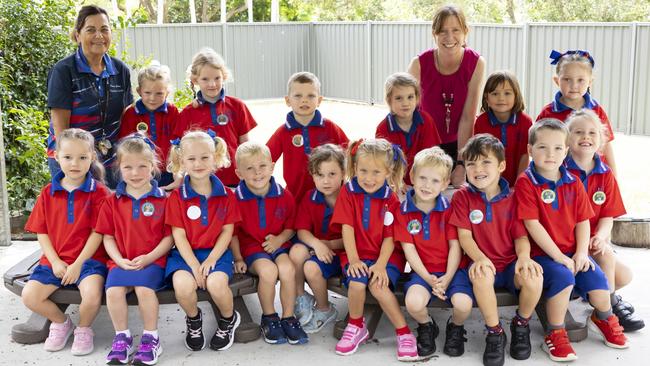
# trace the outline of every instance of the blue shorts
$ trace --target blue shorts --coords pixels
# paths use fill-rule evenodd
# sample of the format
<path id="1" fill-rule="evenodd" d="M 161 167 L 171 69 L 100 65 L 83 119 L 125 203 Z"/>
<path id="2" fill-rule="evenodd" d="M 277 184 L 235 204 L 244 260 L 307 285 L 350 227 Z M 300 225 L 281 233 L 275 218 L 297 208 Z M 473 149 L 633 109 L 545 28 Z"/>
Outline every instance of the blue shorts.
<path id="1" fill-rule="evenodd" d="M 271 254 L 265 252 L 261 252 L 255 253 L 243 259 L 249 269 L 255 260 L 262 259 L 267 259 L 273 262 L 277 259 L 280 255 L 289 253 L 289 249 L 281 247 L 275 251 Z"/>
<path id="2" fill-rule="evenodd" d="M 90 258 L 85 261 L 82 265 L 79 277 L 76 283 L 73 285 L 64 286 L 67 287 L 78 286 L 82 280 L 91 275 L 99 275 L 105 278 L 107 274 L 107 268 L 105 264 L 94 259 Z M 54 285 L 58 287 L 62 287 L 61 283 L 61 279 L 55 276 L 50 266 L 38 264 L 34 269 L 29 279 L 39 282 L 46 285 Z"/>
<path id="3" fill-rule="evenodd" d="M 520 291 L 516 287 L 514 277 L 515 273 L 516 261 L 514 261 L 507 266 L 503 271 L 497 273 L 495 277 L 494 286 L 496 288 L 502 288 L 513 294 L 518 295 Z"/>
<path id="4" fill-rule="evenodd" d="M 389 284 L 390 288 L 394 291 L 400 276 L 401 272 L 394 264 L 388 263 L 386 267 L 387 275 L 389 280 Z M 365 274 L 360 277 L 347 277 L 347 270 L 350 264 L 347 264 L 343 270 L 344 280 L 344 286 L 349 287 L 349 281 L 359 282 L 368 285 L 369 279 Z M 369 267 L 377 262 L 372 260 L 361 260 Z"/>
<path id="5" fill-rule="evenodd" d="M 184 270 L 192 274 L 192 270 L 182 257 L 177 249 L 172 249 L 168 258 L 164 277 L 169 284 L 172 279 L 172 275 L 179 270 Z M 232 277 L 233 271 L 233 258 L 231 250 L 227 249 L 217 261 L 213 269 L 210 270 L 210 274 L 217 271 L 225 273 L 229 279 Z M 206 260 L 213 248 L 207 248 L 205 249 L 198 249 L 192 251 L 200 263 Z"/>
<path id="6" fill-rule="evenodd" d="M 150 264 L 150 265 L 140 270 L 125 270 L 119 267 L 115 267 L 109 271 L 106 281 L 105 288 L 116 287 L 146 287 L 156 291 L 162 289 L 165 285 L 165 269 L 155 264 Z"/>
<path id="7" fill-rule="evenodd" d="M 459 293 L 466 294 L 475 302 L 472 286 L 466 269 L 458 269 L 455 273 L 445 293 L 447 297 L 446 302 L 451 305 L 451 299 L 454 294 Z M 432 293 L 432 288 L 421 276 L 414 272 L 411 272 L 409 280 L 404 284 L 404 293 L 406 294 L 411 286 L 416 285 L 420 285 L 426 289 L 428 293 Z M 438 277 L 443 276 L 446 272 L 433 272 L 432 274 Z M 430 300 L 430 303 L 433 299 L 433 295 Z"/>
<path id="8" fill-rule="evenodd" d="M 316 255 L 312 255 L 307 261 L 312 261 L 316 263 L 319 267 L 322 274 L 323 278 L 328 279 L 335 276 L 340 276 L 342 272 L 341 270 L 340 259 L 337 255 L 334 256 L 331 263 L 326 263 L 319 260 Z"/>
<path id="9" fill-rule="evenodd" d="M 565 266 L 556 262 L 548 256 L 542 255 L 532 258 L 540 264 L 543 270 L 544 282 L 543 280 L 544 297 L 549 298 L 554 296 L 569 286 L 574 286 L 574 291 L 586 300 L 588 298 L 587 293 L 594 290 L 609 290 L 607 278 L 600 268 L 590 256 L 589 259 L 595 266 L 595 270 L 590 270 L 586 272 L 579 272 L 574 276 L 572 272 Z M 570 253 L 566 256 L 570 257 L 574 254 Z"/>

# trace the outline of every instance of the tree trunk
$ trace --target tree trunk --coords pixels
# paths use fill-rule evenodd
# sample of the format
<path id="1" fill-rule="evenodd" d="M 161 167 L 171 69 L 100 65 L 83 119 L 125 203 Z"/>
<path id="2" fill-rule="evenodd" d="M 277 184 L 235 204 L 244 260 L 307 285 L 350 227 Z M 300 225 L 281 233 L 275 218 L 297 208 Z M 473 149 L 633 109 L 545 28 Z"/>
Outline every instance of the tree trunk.
<path id="1" fill-rule="evenodd" d="M 151 0 L 140 0 L 140 4 L 145 10 L 148 14 L 149 20 L 152 21 L 157 18 L 157 16 L 156 11 L 151 2 Z"/>
<path id="2" fill-rule="evenodd" d="M 210 21 L 209 18 L 208 9 L 209 7 L 208 0 L 202 0 L 201 18 L 201 22 L 203 23 L 207 23 Z"/>
<path id="3" fill-rule="evenodd" d="M 506 3 L 506 9 L 509 17 L 512 24 L 516 24 L 517 23 L 515 15 L 515 9 L 514 0 L 507 0 Z"/>

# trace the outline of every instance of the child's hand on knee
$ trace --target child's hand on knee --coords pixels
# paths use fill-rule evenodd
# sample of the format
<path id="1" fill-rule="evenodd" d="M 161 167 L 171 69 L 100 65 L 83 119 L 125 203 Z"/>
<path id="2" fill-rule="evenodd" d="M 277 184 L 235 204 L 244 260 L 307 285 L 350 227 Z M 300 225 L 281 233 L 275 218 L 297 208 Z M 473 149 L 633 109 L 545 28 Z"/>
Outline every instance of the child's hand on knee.
<path id="1" fill-rule="evenodd" d="M 593 262 L 589 260 L 588 256 L 585 254 L 581 253 L 577 253 L 573 255 L 573 260 L 575 263 L 575 272 L 582 271 L 580 272 L 585 272 L 589 270 L 595 270 L 595 266 Z"/>
<path id="2" fill-rule="evenodd" d="M 389 286 L 389 281 L 387 273 L 385 266 L 377 265 L 376 263 L 368 268 L 368 276 L 371 277 L 371 284 L 375 283 L 379 288 L 383 288 Z"/>
<path id="3" fill-rule="evenodd" d="M 523 279 L 534 278 L 542 275 L 543 271 L 542 267 L 538 263 L 533 260 L 529 258 L 518 258 L 515 265 L 515 273 L 521 276 Z"/>
<path id="4" fill-rule="evenodd" d="M 198 287 L 202 289 L 206 289 L 206 283 L 205 285 L 206 280 L 201 271 L 200 265 L 196 265 L 191 267 L 192 273 L 196 282 Z"/>
<path id="5" fill-rule="evenodd" d="M 325 243 L 319 241 L 319 245 L 315 245 L 313 248 L 315 254 L 319 260 L 325 263 L 329 264 L 331 263 L 333 259 L 334 253 Z"/>
<path id="6" fill-rule="evenodd" d="M 488 275 L 488 273 L 493 273 L 491 274 L 496 275 L 496 269 L 494 265 L 487 257 L 483 257 L 473 263 L 470 267 L 469 271 L 469 275 L 470 279 L 482 278 Z"/>
<path id="7" fill-rule="evenodd" d="M 602 238 L 598 235 L 594 235 L 590 240 L 589 245 L 589 251 L 595 255 L 602 254 L 604 251 L 607 245 L 607 243 L 606 239 Z"/>
<path id="8" fill-rule="evenodd" d="M 242 273 L 240 274 L 246 273 L 247 269 L 247 266 L 244 260 L 242 259 L 238 259 L 240 260 L 235 260 L 234 265 L 234 272 L 237 273 Z"/>
<path id="9" fill-rule="evenodd" d="M 271 254 L 277 250 L 278 249 L 279 249 L 282 243 L 278 243 L 277 237 L 271 234 L 270 234 L 265 237 L 265 241 L 261 244 L 263 248 L 267 253 Z"/>
<path id="10" fill-rule="evenodd" d="M 357 278 L 364 276 L 369 276 L 369 271 L 368 267 L 363 261 L 358 260 L 350 263 L 347 270 L 347 275 L 350 276 Z"/>
<path id="11" fill-rule="evenodd" d="M 555 261 L 556 262 L 561 264 L 568 268 L 574 275 L 576 273 L 574 260 L 570 258 L 563 254 L 559 259 L 554 259 Z"/>
<path id="12" fill-rule="evenodd" d="M 199 270 L 201 274 L 205 277 L 207 277 L 214 268 L 216 265 L 217 259 L 213 258 L 210 254 L 199 267 Z"/>

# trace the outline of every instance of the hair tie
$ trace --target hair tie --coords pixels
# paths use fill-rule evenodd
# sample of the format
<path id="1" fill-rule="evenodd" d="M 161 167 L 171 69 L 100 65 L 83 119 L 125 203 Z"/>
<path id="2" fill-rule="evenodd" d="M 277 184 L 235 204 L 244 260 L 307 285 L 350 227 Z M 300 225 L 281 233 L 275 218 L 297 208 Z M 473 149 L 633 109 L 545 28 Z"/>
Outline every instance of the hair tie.
<path id="1" fill-rule="evenodd" d="M 156 148 L 154 143 L 147 137 L 139 133 L 134 133 L 127 137 L 128 138 L 135 139 L 139 139 L 144 141 L 153 151 L 156 151 Z"/>
<path id="2" fill-rule="evenodd" d="M 402 155 L 402 151 L 399 145 L 397 144 L 392 144 L 392 148 L 394 156 L 393 157 L 393 161 L 396 162 L 399 158 L 404 164 L 408 164 L 407 163 L 403 157 Z"/>
<path id="3" fill-rule="evenodd" d="M 177 139 L 170 140 L 170 144 L 174 146 L 175 147 L 179 147 L 180 143 L 180 138 L 175 138 Z"/>
<path id="4" fill-rule="evenodd" d="M 595 66 L 595 62 L 594 60 L 588 51 L 580 50 L 569 50 L 563 53 L 558 52 L 560 51 L 552 50 L 550 55 L 548 56 L 552 59 L 551 64 L 552 65 L 556 65 L 560 60 L 563 56 L 568 55 L 576 54 L 582 57 L 584 57 L 588 59 L 593 69 Z"/>
<path id="5" fill-rule="evenodd" d="M 216 132 L 211 129 L 208 129 L 206 132 L 213 140 L 216 139 L 217 135 Z"/>
<path id="6" fill-rule="evenodd" d="M 351 156 L 355 156 L 358 150 L 359 146 L 364 140 L 363 138 L 360 139 L 354 142 L 353 143 L 351 147 L 350 152 Z"/>

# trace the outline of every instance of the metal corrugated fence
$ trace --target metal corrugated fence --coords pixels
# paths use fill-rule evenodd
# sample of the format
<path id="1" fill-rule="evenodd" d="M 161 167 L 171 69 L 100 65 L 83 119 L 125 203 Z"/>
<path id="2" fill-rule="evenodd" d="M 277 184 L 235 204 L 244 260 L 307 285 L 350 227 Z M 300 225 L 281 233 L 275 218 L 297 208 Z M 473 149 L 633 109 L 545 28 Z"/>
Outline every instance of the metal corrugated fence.
<path id="1" fill-rule="evenodd" d="M 151 57 L 170 66 L 176 88 L 183 85 L 192 55 L 203 46 L 210 46 L 223 55 L 234 76 L 232 83 L 227 86 L 229 93 L 245 99 L 283 97 L 286 93 L 286 80 L 295 71 L 310 70 L 320 77 L 325 97 L 383 104 L 383 83 L 390 73 L 406 70 L 411 59 L 421 52 L 433 46 L 430 22 L 319 22 L 315 23 L 255 23 L 176 25 L 145 25 L 127 29 L 120 48 L 126 49 L 130 58 Z M 557 89 L 552 80 L 554 66 L 549 65 L 550 50 L 585 49 L 591 52 L 596 62 L 592 94 L 605 108 L 615 130 L 635 134 L 650 135 L 650 78 L 650 70 L 647 65 L 650 55 L 650 23 L 532 23 L 519 25 L 473 24 L 467 44 L 486 58 L 487 72 L 508 68 L 518 76 L 524 93 L 528 113 L 535 118 L 543 105 L 549 102 Z"/>

